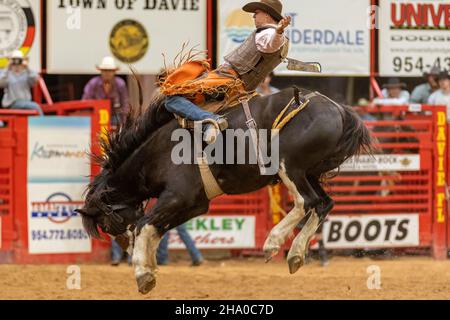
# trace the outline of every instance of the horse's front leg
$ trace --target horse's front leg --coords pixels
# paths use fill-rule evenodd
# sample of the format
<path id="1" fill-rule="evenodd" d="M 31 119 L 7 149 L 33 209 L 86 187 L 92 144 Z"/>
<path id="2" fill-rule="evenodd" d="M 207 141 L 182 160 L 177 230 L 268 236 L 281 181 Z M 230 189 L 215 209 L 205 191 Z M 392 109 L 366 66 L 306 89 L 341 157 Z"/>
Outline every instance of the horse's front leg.
<path id="1" fill-rule="evenodd" d="M 166 191 L 162 193 L 157 202 L 152 208 L 150 212 L 139 220 L 135 232 L 136 235 L 133 252 L 133 265 L 135 269 L 135 276 L 139 290 L 142 294 L 146 294 L 152 290 L 156 284 L 157 263 L 156 258 L 156 253 L 163 234 L 168 230 L 176 226 L 177 222 L 175 218 L 177 214 L 182 212 L 184 202 L 172 192 Z"/>

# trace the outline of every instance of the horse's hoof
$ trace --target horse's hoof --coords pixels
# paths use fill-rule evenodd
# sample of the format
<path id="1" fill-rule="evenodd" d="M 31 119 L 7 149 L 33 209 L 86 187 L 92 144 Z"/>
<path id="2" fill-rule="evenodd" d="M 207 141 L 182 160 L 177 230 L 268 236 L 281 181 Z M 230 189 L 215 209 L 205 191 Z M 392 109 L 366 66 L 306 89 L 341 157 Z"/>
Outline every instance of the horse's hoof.
<path id="1" fill-rule="evenodd" d="M 154 276 L 150 273 L 145 273 L 140 276 L 136 278 L 137 283 L 139 292 L 142 294 L 146 294 L 150 292 L 156 285 L 156 280 Z"/>
<path id="2" fill-rule="evenodd" d="M 304 259 L 299 256 L 294 256 L 290 258 L 289 257 L 288 262 L 290 274 L 293 274 L 297 272 L 304 264 Z"/>
<path id="3" fill-rule="evenodd" d="M 265 255 L 265 263 L 266 263 L 270 262 L 273 258 L 274 257 L 278 254 L 278 250 L 274 249 L 270 249 L 272 250 L 266 250 L 264 251 Z"/>

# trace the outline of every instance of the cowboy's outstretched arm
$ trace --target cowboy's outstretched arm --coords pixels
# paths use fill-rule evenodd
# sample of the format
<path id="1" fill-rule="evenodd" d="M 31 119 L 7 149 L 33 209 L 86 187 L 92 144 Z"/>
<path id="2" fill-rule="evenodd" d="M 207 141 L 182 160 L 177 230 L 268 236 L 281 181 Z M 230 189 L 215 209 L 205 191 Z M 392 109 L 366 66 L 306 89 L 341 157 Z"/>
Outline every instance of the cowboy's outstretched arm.
<path id="1" fill-rule="evenodd" d="M 286 16 L 281 20 L 279 22 L 276 30 L 278 34 L 282 34 L 283 33 L 285 28 L 290 25 L 291 21 L 291 16 Z"/>

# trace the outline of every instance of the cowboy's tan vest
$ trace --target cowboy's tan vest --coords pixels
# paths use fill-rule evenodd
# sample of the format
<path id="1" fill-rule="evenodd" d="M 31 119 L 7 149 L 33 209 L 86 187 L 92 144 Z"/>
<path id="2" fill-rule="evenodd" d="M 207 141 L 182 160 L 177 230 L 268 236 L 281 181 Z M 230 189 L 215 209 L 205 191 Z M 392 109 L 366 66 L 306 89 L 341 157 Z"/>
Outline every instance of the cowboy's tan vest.
<path id="1" fill-rule="evenodd" d="M 273 53 L 264 53 L 258 50 L 256 44 L 256 34 L 268 28 L 274 28 L 276 27 L 268 26 L 256 30 L 236 49 L 226 56 L 223 59 L 228 62 L 239 75 L 244 84 L 246 90 L 251 91 L 255 90 L 259 84 L 263 82 L 266 76 L 270 74 L 286 57 L 289 49 L 289 42 L 287 37 L 283 46 L 277 51 Z"/>

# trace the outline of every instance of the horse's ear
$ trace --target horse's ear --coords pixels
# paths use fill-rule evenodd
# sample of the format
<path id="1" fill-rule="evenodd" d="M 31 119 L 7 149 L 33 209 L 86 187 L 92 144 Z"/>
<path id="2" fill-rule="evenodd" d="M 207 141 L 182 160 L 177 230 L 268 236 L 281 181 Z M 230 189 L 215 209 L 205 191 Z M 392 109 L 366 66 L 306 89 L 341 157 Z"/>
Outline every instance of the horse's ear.
<path id="1" fill-rule="evenodd" d="M 79 214 L 83 216 L 87 215 L 87 211 L 84 209 L 75 209 L 74 211 Z"/>

